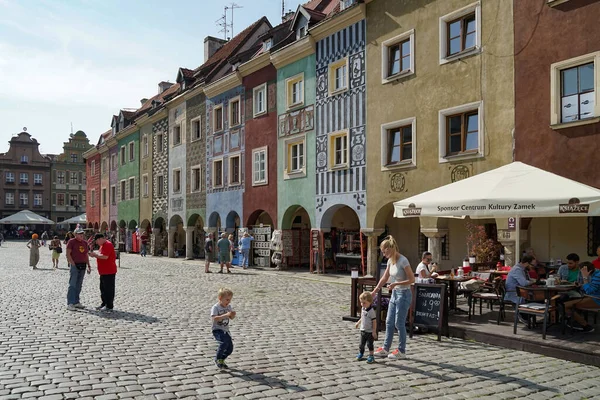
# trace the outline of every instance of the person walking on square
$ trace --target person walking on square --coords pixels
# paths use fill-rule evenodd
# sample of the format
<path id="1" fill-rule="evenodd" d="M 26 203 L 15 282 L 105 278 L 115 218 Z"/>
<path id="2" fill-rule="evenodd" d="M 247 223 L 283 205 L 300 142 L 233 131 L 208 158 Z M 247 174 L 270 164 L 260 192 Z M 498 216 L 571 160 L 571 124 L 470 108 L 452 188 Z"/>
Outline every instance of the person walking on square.
<path id="1" fill-rule="evenodd" d="M 87 266 L 87 274 L 91 273 L 91 269 L 88 252 L 89 250 L 87 242 L 84 239 L 84 231 L 78 228 L 75 232 L 75 238 L 69 240 L 67 244 L 66 255 L 70 268 L 70 274 L 69 287 L 67 295 L 68 310 L 73 311 L 86 308 L 80 303 L 80 294 Z"/>
<path id="2" fill-rule="evenodd" d="M 210 233 L 206 237 L 204 246 L 205 254 L 205 273 L 211 273 L 210 269 L 209 269 L 212 256 L 213 252 L 213 235 L 214 234 Z"/>
<path id="3" fill-rule="evenodd" d="M 140 245 L 141 243 L 140 250 L 140 254 L 142 257 L 146 257 L 147 252 L 148 236 L 148 232 L 144 229 L 143 228 L 140 238 Z"/>
<path id="4" fill-rule="evenodd" d="M 48 235 L 47 231 L 44 231 L 41 236 L 42 246 L 45 246 L 46 244 L 47 239 L 48 241 Z"/>
<path id="5" fill-rule="evenodd" d="M 234 239 L 233 234 L 229 234 L 228 237 L 228 239 L 230 243 L 230 263 L 234 262 L 233 261 L 233 253 L 235 249 L 234 243 Z"/>
<path id="6" fill-rule="evenodd" d="M 227 269 L 227 273 L 231 273 L 230 268 L 230 250 L 231 244 L 227 237 L 227 233 L 223 232 L 220 239 L 217 243 L 217 247 L 219 251 L 220 263 L 220 269 L 219 273 L 223 273 L 223 266 L 225 265 Z"/>
<path id="7" fill-rule="evenodd" d="M 231 301 L 234 292 L 227 288 L 221 288 L 218 292 L 218 302 L 211 308 L 212 329 L 212 333 L 219 345 L 216 354 L 214 362 L 219 369 L 228 368 L 228 366 L 224 363 L 228 356 L 232 354 L 234 348 L 232 338 L 229 329 L 229 322 L 235 318 L 236 312 L 232 310 Z"/>
<path id="8" fill-rule="evenodd" d="M 94 236 L 95 243 L 99 246 L 99 251 L 94 251 L 89 254 L 92 257 L 97 259 L 97 266 L 100 277 L 100 289 L 102 304 L 95 308 L 100 311 L 112 311 L 114 306 L 115 288 L 115 280 L 117 271 L 116 256 L 115 249 L 111 242 L 107 240 L 103 234 L 99 233 Z"/>
<path id="9" fill-rule="evenodd" d="M 249 258 L 251 243 L 254 239 L 248 232 L 245 232 L 239 242 L 239 246 L 241 251 L 242 258 L 240 264 L 244 268 L 242 269 L 247 269 L 249 265 Z"/>
<path id="10" fill-rule="evenodd" d="M 58 238 L 58 236 L 54 236 L 52 241 L 50 242 L 49 247 L 52 251 L 52 256 L 53 268 L 54 270 L 58 269 L 59 259 L 62 252 L 62 247 L 61 242 Z"/>
<path id="11" fill-rule="evenodd" d="M 395 239 L 391 235 L 382 241 L 380 248 L 383 255 L 388 259 L 387 263 L 387 267 L 383 275 L 371 294 L 374 297 L 390 279 L 388 288 L 391 292 L 386 321 L 386 328 L 384 344 L 375 351 L 374 355 L 378 357 L 387 357 L 391 359 L 400 359 L 405 358 L 406 346 L 406 320 L 412 299 L 411 285 L 415 282 L 414 273 L 407 258 L 400 253 Z M 395 327 L 398 331 L 399 337 L 399 343 L 398 348 L 390 352 Z"/>
<path id="12" fill-rule="evenodd" d="M 41 241 L 38 239 L 38 235 L 34 233 L 32 236 L 31 240 L 28 241 L 27 246 L 30 250 L 30 256 L 29 261 L 30 265 L 34 270 L 38 269 L 37 266 L 40 257 L 39 253 L 39 249 L 42 245 Z"/>
<path id="13" fill-rule="evenodd" d="M 361 338 L 359 348 L 359 352 L 356 358 L 359 361 L 363 360 L 363 356 L 365 351 L 365 346 L 366 344 L 370 352 L 366 362 L 370 364 L 374 362 L 374 342 L 377 338 L 377 332 L 376 313 L 373 307 L 373 298 L 370 292 L 363 292 L 359 297 L 360 303 L 362 307 L 361 316 L 360 320 L 355 325 L 356 329 L 360 327 Z"/>

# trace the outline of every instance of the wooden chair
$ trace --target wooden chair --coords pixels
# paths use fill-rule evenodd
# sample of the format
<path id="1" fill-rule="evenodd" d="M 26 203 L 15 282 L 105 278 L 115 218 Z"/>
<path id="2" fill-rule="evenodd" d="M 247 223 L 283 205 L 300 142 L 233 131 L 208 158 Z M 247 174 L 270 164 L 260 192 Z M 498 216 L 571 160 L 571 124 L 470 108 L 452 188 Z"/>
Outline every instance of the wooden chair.
<path id="1" fill-rule="evenodd" d="M 586 308 L 576 308 L 577 311 L 582 311 L 584 315 L 585 320 L 587 321 L 590 313 L 593 313 L 594 317 L 594 325 L 598 324 L 597 323 L 597 317 L 600 312 L 600 306 L 596 306 L 598 307 Z M 584 295 L 584 298 L 587 297 L 591 298 L 595 300 L 600 300 L 600 297 L 591 295 Z"/>
<path id="2" fill-rule="evenodd" d="M 504 297 L 505 291 L 503 279 L 496 278 L 493 282 L 485 282 L 482 287 L 482 290 L 471 294 L 471 298 L 469 310 L 469 320 L 474 313 L 477 301 L 479 298 L 479 307 L 480 315 L 482 315 L 482 306 L 483 302 L 487 302 L 489 310 L 493 311 L 493 307 L 494 303 L 498 304 L 499 308 L 497 323 L 499 325 L 501 319 L 504 320 Z"/>
<path id="3" fill-rule="evenodd" d="M 550 297 L 550 291 L 538 290 L 534 290 L 531 288 L 517 286 L 516 288 L 517 296 L 527 302 L 516 305 L 515 310 L 514 327 L 513 334 L 517 333 L 518 316 L 522 314 L 527 315 L 528 319 L 528 328 L 532 328 L 532 316 L 534 325 L 536 321 L 536 317 L 543 317 L 543 321 L 542 336 L 545 341 L 546 337 L 546 333 L 548 322 L 551 317 L 552 313 L 556 313 L 557 309 L 554 301 L 561 296 L 557 295 Z"/>

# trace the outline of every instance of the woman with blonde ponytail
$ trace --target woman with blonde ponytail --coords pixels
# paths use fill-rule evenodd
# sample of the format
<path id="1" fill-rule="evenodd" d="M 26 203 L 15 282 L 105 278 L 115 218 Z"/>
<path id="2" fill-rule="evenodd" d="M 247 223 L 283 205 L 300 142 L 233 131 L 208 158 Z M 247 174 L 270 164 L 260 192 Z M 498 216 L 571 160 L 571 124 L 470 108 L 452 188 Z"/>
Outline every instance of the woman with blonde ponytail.
<path id="1" fill-rule="evenodd" d="M 406 331 L 405 324 L 412 300 L 411 284 L 415 281 L 414 274 L 407 258 L 400 253 L 395 239 L 390 235 L 383 240 L 380 246 L 381 252 L 388 260 L 386 270 L 372 293 L 373 298 L 389 280 L 388 288 L 391 292 L 391 296 L 386 319 L 386 332 L 383 347 L 378 348 L 375 352 L 375 356 L 382 357 L 386 356 L 391 359 L 400 359 L 405 358 L 406 348 Z M 389 353 L 393 339 L 394 329 L 398 329 L 399 339 L 399 343 L 398 348 Z"/>

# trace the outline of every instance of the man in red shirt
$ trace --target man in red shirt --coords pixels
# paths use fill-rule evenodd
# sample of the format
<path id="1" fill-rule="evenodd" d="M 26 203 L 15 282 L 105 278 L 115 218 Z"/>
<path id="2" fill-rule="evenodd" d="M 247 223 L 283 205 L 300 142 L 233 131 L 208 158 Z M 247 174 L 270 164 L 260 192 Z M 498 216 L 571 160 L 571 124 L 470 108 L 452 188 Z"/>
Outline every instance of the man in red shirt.
<path id="1" fill-rule="evenodd" d="M 115 279 L 117 271 L 116 258 L 114 247 L 111 242 L 107 240 L 103 234 L 97 233 L 94 238 L 96 243 L 99 247 L 98 251 L 91 252 L 90 256 L 97 259 L 98 272 L 100 276 L 100 288 L 102 304 L 96 308 L 97 310 L 108 311 L 113 311 L 115 291 Z"/>
<path id="2" fill-rule="evenodd" d="M 91 272 L 91 267 L 89 263 L 88 248 L 88 244 L 84 239 L 84 231 L 79 228 L 75 232 L 75 237 L 67 242 L 66 255 L 68 263 L 70 266 L 70 274 L 69 287 L 67 295 L 68 310 L 73 311 L 85 308 L 80 302 L 80 294 L 84 277 L 85 275 L 86 265 L 88 274 Z"/>

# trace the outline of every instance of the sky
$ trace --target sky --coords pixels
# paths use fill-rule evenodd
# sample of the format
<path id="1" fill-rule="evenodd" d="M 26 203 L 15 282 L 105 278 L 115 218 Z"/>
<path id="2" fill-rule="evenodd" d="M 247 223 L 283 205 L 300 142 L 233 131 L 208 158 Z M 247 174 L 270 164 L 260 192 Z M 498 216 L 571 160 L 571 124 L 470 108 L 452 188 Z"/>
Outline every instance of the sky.
<path id="1" fill-rule="evenodd" d="M 180 0 L 174 3 L 157 0 L 0 0 L 0 118 L 3 122 L 0 129 L 0 154 L 8 150 L 8 141 L 26 127 L 28 132 L 39 141 L 42 154 L 59 154 L 72 131 L 83 130 L 95 145 L 100 134 L 110 129 L 111 116 L 123 108 L 139 108 L 141 99 L 157 94 L 159 81 L 175 82 L 178 67 L 195 68 L 204 62 L 203 40 L 207 36 L 224 37 L 217 22 L 223 15 L 225 6 L 231 6 L 233 0 Z M 233 10 L 234 35 L 263 16 L 267 17 L 274 27 L 281 22 L 282 0 L 234 0 L 240 7 Z M 285 9 L 295 10 L 302 0 L 285 0 Z M 231 10 L 227 10 L 227 22 L 231 23 Z"/>

